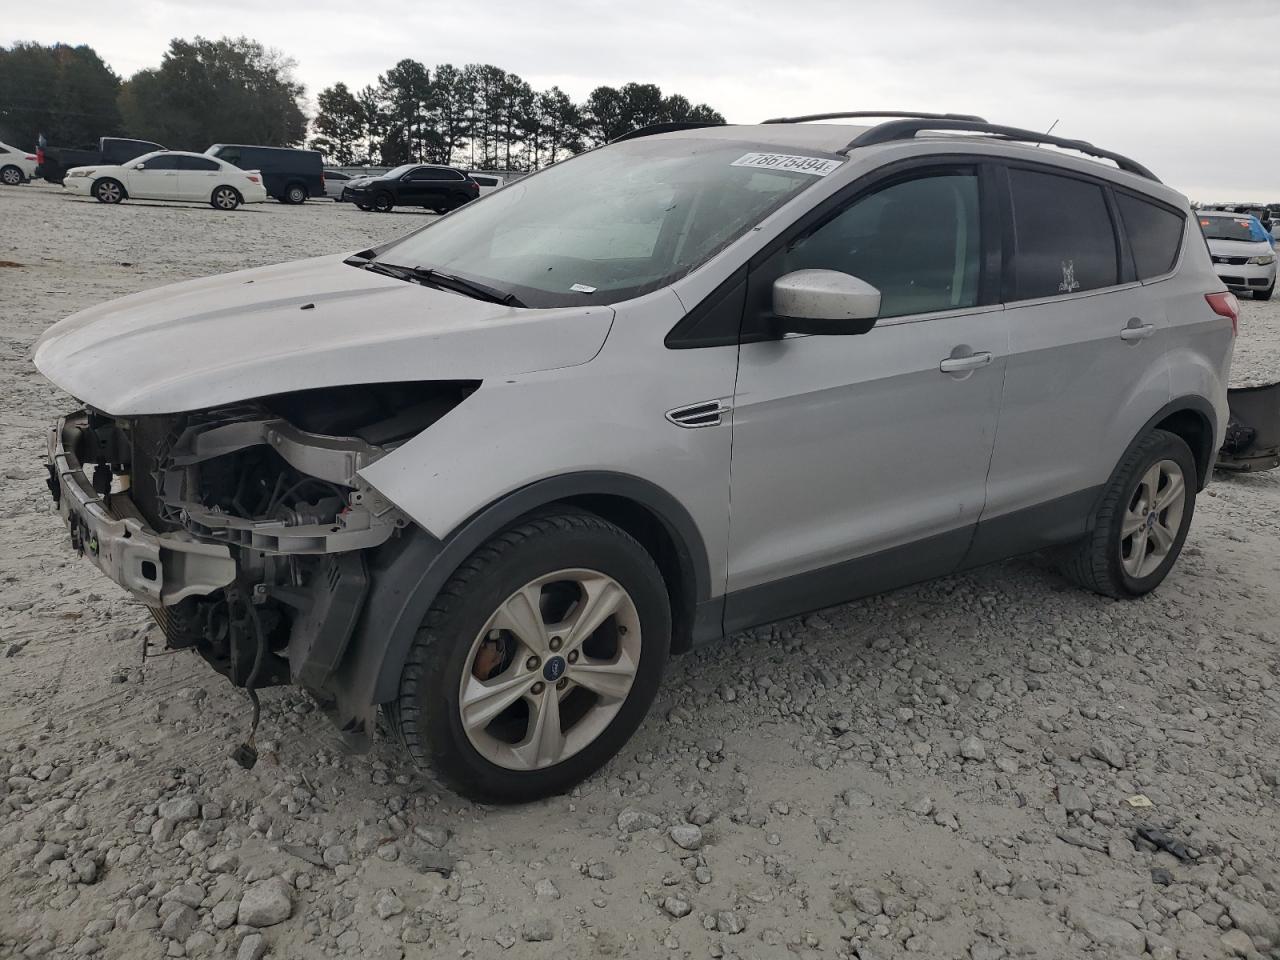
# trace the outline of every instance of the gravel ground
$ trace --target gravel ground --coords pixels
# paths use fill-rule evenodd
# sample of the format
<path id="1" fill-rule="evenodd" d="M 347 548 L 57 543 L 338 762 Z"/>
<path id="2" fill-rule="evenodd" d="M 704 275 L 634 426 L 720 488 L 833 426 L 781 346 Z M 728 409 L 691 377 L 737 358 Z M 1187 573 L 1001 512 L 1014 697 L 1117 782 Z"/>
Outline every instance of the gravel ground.
<path id="1" fill-rule="evenodd" d="M 146 614 L 69 550 L 42 483 L 45 425 L 69 403 L 29 367 L 29 345 L 50 322 L 94 302 L 183 278 L 366 245 L 426 222 L 417 212 L 378 217 L 332 204 L 265 205 L 226 215 L 206 208 L 130 203 L 114 209 L 32 185 L 0 192 L 0 279 L 0 447 L 6 452 L 0 501 L 0 917 L 0 956 L 195 957 L 403 957 L 942 958 L 1280 956 L 1280 644 L 1280 473 L 1218 478 L 1201 499 L 1182 560 L 1157 594 L 1139 602 L 1115 603 L 1069 588 L 1042 559 L 1011 562 L 756 630 L 674 661 L 650 719 L 617 759 L 570 796 L 516 809 L 475 806 L 407 767 L 385 742 L 367 756 L 349 757 L 303 694 L 266 691 L 259 766 L 247 773 L 226 759 L 250 719 L 246 700 L 191 654 L 159 655 Z M 1238 350 L 1244 369 L 1280 371 L 1280 304 L 1246 304 Z"/>

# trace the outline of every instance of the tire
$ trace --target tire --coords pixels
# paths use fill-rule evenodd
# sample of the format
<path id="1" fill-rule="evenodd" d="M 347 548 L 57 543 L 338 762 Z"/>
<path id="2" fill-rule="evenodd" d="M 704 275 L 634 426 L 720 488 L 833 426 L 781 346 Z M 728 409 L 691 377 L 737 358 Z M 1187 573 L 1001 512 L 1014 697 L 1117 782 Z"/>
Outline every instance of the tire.
<path id="1" fill-rule="evenodd" d="M 394 200 L 390 193 L 382 192 L 375 196 L 371 208 L 377 212 L 383 213 L 390 212 L 394 205 Z"/>
<path id="2" fill-rule="evenodd" d="M 0 168 L 0 182 L 7 186 L 14 186 L 21 185 L 26 179 L 21 169 L 15 165 L 9 164 Z"/>
<path id="3" fill-rule="evenodd" d="M 1272 299 L 1276 284 L 1274 283 L 1264 291 L 1259 291 L 1255 290 L 1253 293 L 1253 297 L 1255 300 L 1268 301 Z"/>
<path id="4" fill-rule="evenodd" d="M 284 202 L 292 205 L 303 204 L 308 198 L 308 192 L 303 184 L 293 183 L 287 186 L 285 193 Z"/>
<path id="5" fill-rule="evenodd" d="M 232 187 L 224 185 L 215 188 L 210 197 L 210 204 L 216 209 L 224 211 L 233 211 L 244 202 L 239 192 Z"/>
<path id="6" fill-rule="evenodd" d="M 471 554 L 441 590 L 418 631 L 403 669 L 397 697 L 385 707 L 389 724 L 416 765 L 436 770 L 460 793 L 478 800 L 508 803 L 529 801 L 566 791 L 602 766 L 623 746 L 643 720 L 658 689 L 669 650 L 671 614 L 664 582 L 652 558 L 630 535 L 597 516 L 564 507 L 516 523 Z M 502 710 L 483 697 L 485 680 L 507 691 Z M 467 725 L 462 716 L 464 686 L 481 717 Z M 600 621 L 593 614 L 606 600 L 618 605 Z M 586 616 L 588 636 L 574 635 L 576 617 Z M 606 682 L 613 692 L 606 698 L 587 685 Z M 538 724 L 544 710 L 554 710 L 555 726 Z M 515 631 L 499 624 L 513 625 L 533 639 L 526 645 Z M 528 617 L 535 608 L 521 598 L 538 597 L 537 618 Z M 550 730 L 563 735 L 538 737 L 536 733 Z"/>
<path id="7" fill-rule="evenodd" d="M 1163 430 L 1154 430 L 1137 443 L 1115 470 L 1102 498 L 1090 535 L 1068 548 L 1059 563 L 1065 576 L 1083 588 L 1117 599 L 1137 598 L 1150 592 L 1164 580 L 1180 553 L 1193 517 L 1198 474 L 1193 454 L 1184 439 Z M 1170 490 L 1176 478 L 1181 480 L 1181 491 Z M 1125 535 L 1134 522 L 1140 523 L 1136 532 Z"/>
<path id="8" fill-rule="evenodd" d="M 96 182 L 92 189 L 92 193 L 99 202 L 110 204 L 118 204 L 124 199 L 125 193 L 124 187 L 119 181 L 109 178 L 105 178 Z"/>

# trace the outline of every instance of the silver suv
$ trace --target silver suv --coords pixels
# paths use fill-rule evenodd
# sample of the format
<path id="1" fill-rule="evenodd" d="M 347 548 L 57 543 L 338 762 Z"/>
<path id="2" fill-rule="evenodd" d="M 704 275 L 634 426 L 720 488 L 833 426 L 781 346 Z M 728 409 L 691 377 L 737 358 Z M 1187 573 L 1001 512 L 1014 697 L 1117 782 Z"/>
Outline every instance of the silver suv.
<path id="1" fill-rule="evenodd" d="M 50 432 L 50 486 L 77 549 L 154 612 L 172 648 L 193 648 L 255 701 L 257 687 L 291 682 L 305 687 L 357 748 L 371 738 L 379 705 L 408 755 L 475 797 L 518 801 L 563 791 L 605 763 L 641 724 L 671 654 L 754 625 L 1046 548 L 1079 585 L 1118 599 L 1153 590 L 1175 563 L 1227 422 L 1226 384 L 1237 315 L 1184 198 L 1130 159 L 1084 144 L 958 116 L 857 114 L 742 125 L 649 128 L 513 183 L 400 240 L 377 248 L 181 283 L 89 309 L 52 326 L 35 348 L 37 368 L 84 405 Z M 252 763 L 252 735 L 236 756 Z"/>

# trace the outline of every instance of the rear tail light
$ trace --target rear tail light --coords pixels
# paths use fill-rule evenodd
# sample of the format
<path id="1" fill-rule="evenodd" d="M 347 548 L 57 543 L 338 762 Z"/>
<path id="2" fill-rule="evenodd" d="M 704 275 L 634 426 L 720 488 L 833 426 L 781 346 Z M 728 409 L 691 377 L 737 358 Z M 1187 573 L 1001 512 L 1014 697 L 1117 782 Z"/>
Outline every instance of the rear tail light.
<path id="1" fill-rule="evenodd" d="M 1215 314 L 1222 316 L 1231 320 L 1233 336 L 1238 335 L 1239 309 L 1239 303 L 1235 295 L 1226 291 L 1206 294 L 1205 299 Z"/>
<path id="2" fill-rule="evenodd" d="M 255 175 L 248 175 L 249 180 L 254 183 L 260 183 L 260 178 Z"/>
<path id="3" fill-rule="evenodd" d="M 45 155 L 44 148 L 40 147 L 37 151 L 36 159 L 39 164 L 43 165 L 45 161 Z"/>
<path id="4" fill-rule="evenodd" d="M 39 162 L 39 155 L 25 155 L 25 159 L 29 161 L 35 161 Z"/>

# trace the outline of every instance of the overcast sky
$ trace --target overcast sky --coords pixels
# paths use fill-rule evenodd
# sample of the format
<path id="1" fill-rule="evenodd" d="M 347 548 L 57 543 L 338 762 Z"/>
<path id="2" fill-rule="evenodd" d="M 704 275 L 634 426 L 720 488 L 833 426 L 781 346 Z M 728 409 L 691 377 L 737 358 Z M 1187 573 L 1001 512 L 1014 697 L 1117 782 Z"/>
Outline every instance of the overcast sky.
<path id="1" fill-rule="evenodd" d="M 61 0 L 56 4 L 10 2 L 0 23 L 0 44 L 21 40 L 91 44 L 121 76 L 158 63 L 171 36 L 246 34 L 295 58 L 310 97 L 340 79 L 356 90 L 403 57 L 427 64 L 489 62 L 519 74 L 538 89 L 557 84 L 578 100 L 600 83 L 652 82 L 718 108 L 732 122 L 751 122 L 781 114 L 879 108 L 977 113 L 993 121 L 1043 130 L 1058 119 L 1057 134 L 1085 139 L 1132 156 L 1193 198 L 1280 201 L 1280 0 L 1074 0 L 1057 4 L 1033 0 L 902 0 L 874 3 L 839 0 L 764 3 L 757 0 L 535 0 L 459 3 L 221 0 L 217 3 L 168 0 Z"/>

